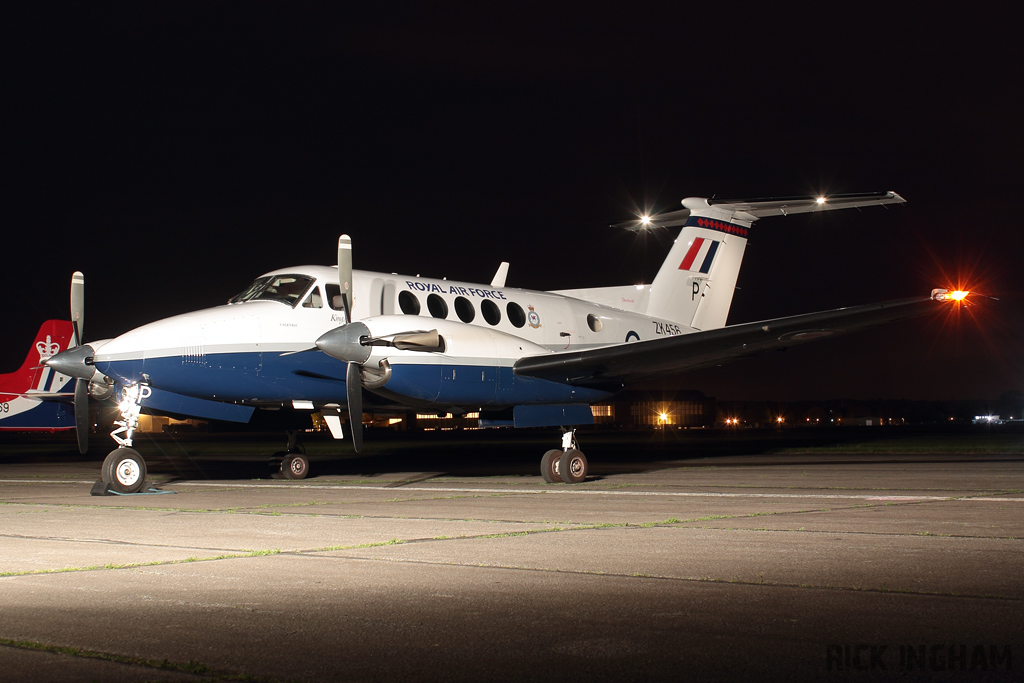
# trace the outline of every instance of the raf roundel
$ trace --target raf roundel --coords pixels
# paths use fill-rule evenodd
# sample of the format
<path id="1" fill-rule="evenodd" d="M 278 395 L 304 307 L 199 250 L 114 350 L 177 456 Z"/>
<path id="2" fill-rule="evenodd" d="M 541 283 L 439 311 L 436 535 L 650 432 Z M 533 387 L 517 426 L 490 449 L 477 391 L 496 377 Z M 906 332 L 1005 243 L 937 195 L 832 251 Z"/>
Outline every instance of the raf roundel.
<path id="1" fill-rule="evenodd" d="M 528 306 L 529 313 L 527 317 L 529 326 L 536 329 L 540 327 L 541 323 L 539 314 L 535 311 L 533 306 Z"/>

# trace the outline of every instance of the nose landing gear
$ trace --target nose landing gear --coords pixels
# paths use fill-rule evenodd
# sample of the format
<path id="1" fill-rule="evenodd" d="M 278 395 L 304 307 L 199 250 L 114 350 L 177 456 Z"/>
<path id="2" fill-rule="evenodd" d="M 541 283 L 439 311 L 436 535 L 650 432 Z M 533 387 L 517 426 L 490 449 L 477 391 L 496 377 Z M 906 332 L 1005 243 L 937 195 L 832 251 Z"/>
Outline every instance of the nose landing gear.
<path id="1" fill-rule="evenodd" d="M 132 448 L 133 434 L 138 427 L 142 401 L 152 395 L 152 389 L 143 383 L 123 388 L 118 408 L 120 412 L 120 420 L 113 422 L 117 428 L 110 435 L 119 446 L 107 455 L 101 468 L 101 486 L 94 487 L 93 495 L 109 495 L 108 490 L 120 494 L 132 494 L 142 492 L 146 484 L 147 469 L 145 461 L 139 452 Z"/>

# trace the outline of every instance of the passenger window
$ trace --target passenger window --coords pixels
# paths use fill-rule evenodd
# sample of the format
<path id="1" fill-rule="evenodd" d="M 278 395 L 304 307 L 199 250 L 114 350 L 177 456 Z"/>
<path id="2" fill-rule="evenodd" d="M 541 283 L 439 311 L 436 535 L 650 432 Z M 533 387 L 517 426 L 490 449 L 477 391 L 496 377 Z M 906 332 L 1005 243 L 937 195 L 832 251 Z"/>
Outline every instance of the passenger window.
<path id="1" fill-rule="evenodd" d="M 430 294 L 427 299 L 427 307 L 432 317 L 443 319 L 447 318 L 448 314 L 448 306 L 444 299 L 436 294 Z"/>
<path id="2" fill-rule="evenodd" d="M 508 317 L 510 323 L 517 328 L 522 328 L 526 322 L 526 316 L 524 311 L 521 306 L 514 302 L 509 302 L 506 309 Z"/>
<path id="3" fill-rule="evenodd" d="M 593 332 L 600 332 L 603 327 L 603 322 L 597 315 L 593 314 L 588 314 L 587 319 L 588 325 Z"/>
<path id="4" fill-rule="evenodd" d="M 412 292 L 406 291 L 402 291 L 399 295 L 398 299 L 400 308 L 404 314 L 411 315 L 419 315 L 421 308 L 419 300 Z"/>
<path id="5" fill-rule="evenodd" d="M 302 305 L 303 308 L 314 308 L 318 309 L 323 307 L 322 300 L 318 286 L 313 289 Z"/>
<path id="6" fill-rule="evenodd" d="M 488 299 L 481 301 L 481 311 L 484 318 L 489 324 L 493 326 L 499 324 L 501 317 L 500 309 L 498 307 L 494 302 Z"/>
<path id="7" fill-rule="evenodd" d="M 469 323 L 475 319 L 475 310 L 471 302 L 464 297 L 460 296 L 455 299 L 455 308 L 457 315 L 462 322 Z"/>

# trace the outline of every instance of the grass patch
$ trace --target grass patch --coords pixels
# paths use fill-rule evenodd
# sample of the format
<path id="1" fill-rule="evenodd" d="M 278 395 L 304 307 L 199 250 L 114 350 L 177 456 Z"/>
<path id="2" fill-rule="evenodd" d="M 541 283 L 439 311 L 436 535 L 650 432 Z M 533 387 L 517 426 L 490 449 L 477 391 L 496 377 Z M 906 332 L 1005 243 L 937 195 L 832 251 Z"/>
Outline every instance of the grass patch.
<path id="1" fill-rule="evenodd" d="M 159 560 L 150 562 L 117 564 L 109 563 L 102 565 L 94 565 L 82 567 L 69 567 L 50 569 L 26 570 L 0 573 L 0 578 L 7 577 L 54 574 L 86 571 L 107 570 L 118 570 L 191 563 L 274 555 L 282 553 L 281 549 L 269 549 L 265 550 L 253 550 L 240 553 L 232 553 L 202 558 L 193 556 L 178 560 Z"/>
<path id="2" fill-rule="evenodd" d="M 173 662 L 167 659 L 155 660 L 132 657 L 71 647 L 58 646 L 37 642 L 0 638 L 0 645 L 21 649 L 131 665 L 166 671 L 179 671 L 202 676 L 209 681 L 242 681 L 256 683 L 277 683 L 280 679 L 267 678 L 235 673 L 219 672 L 204 664 L 193 660 L 186 662 Z"/>

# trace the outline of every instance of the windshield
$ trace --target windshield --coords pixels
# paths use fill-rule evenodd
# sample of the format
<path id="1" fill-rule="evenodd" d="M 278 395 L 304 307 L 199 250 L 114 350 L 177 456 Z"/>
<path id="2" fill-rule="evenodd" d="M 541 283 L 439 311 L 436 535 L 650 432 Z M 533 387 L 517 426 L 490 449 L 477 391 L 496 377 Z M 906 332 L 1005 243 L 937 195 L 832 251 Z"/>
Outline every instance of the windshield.
<path id="1" fill-rule="evenodd" d="M 258 278 L 244 291 L 229 301 L 229 303 L 239 303 L 252 300 L 264 300 L 277 301 L 293 307 L 314 283 L 314 278 L 305 275 L 289 274 L 283 274 Z"/>
<path id="2" fill-rule="evenodd" d="M 240 303 L 253 297 L 272 277 L 268 276 L 266 277 L 262 277 L 257 279 L 239 294 L 231 298 L 228 302 L 230 304 Z"/>

